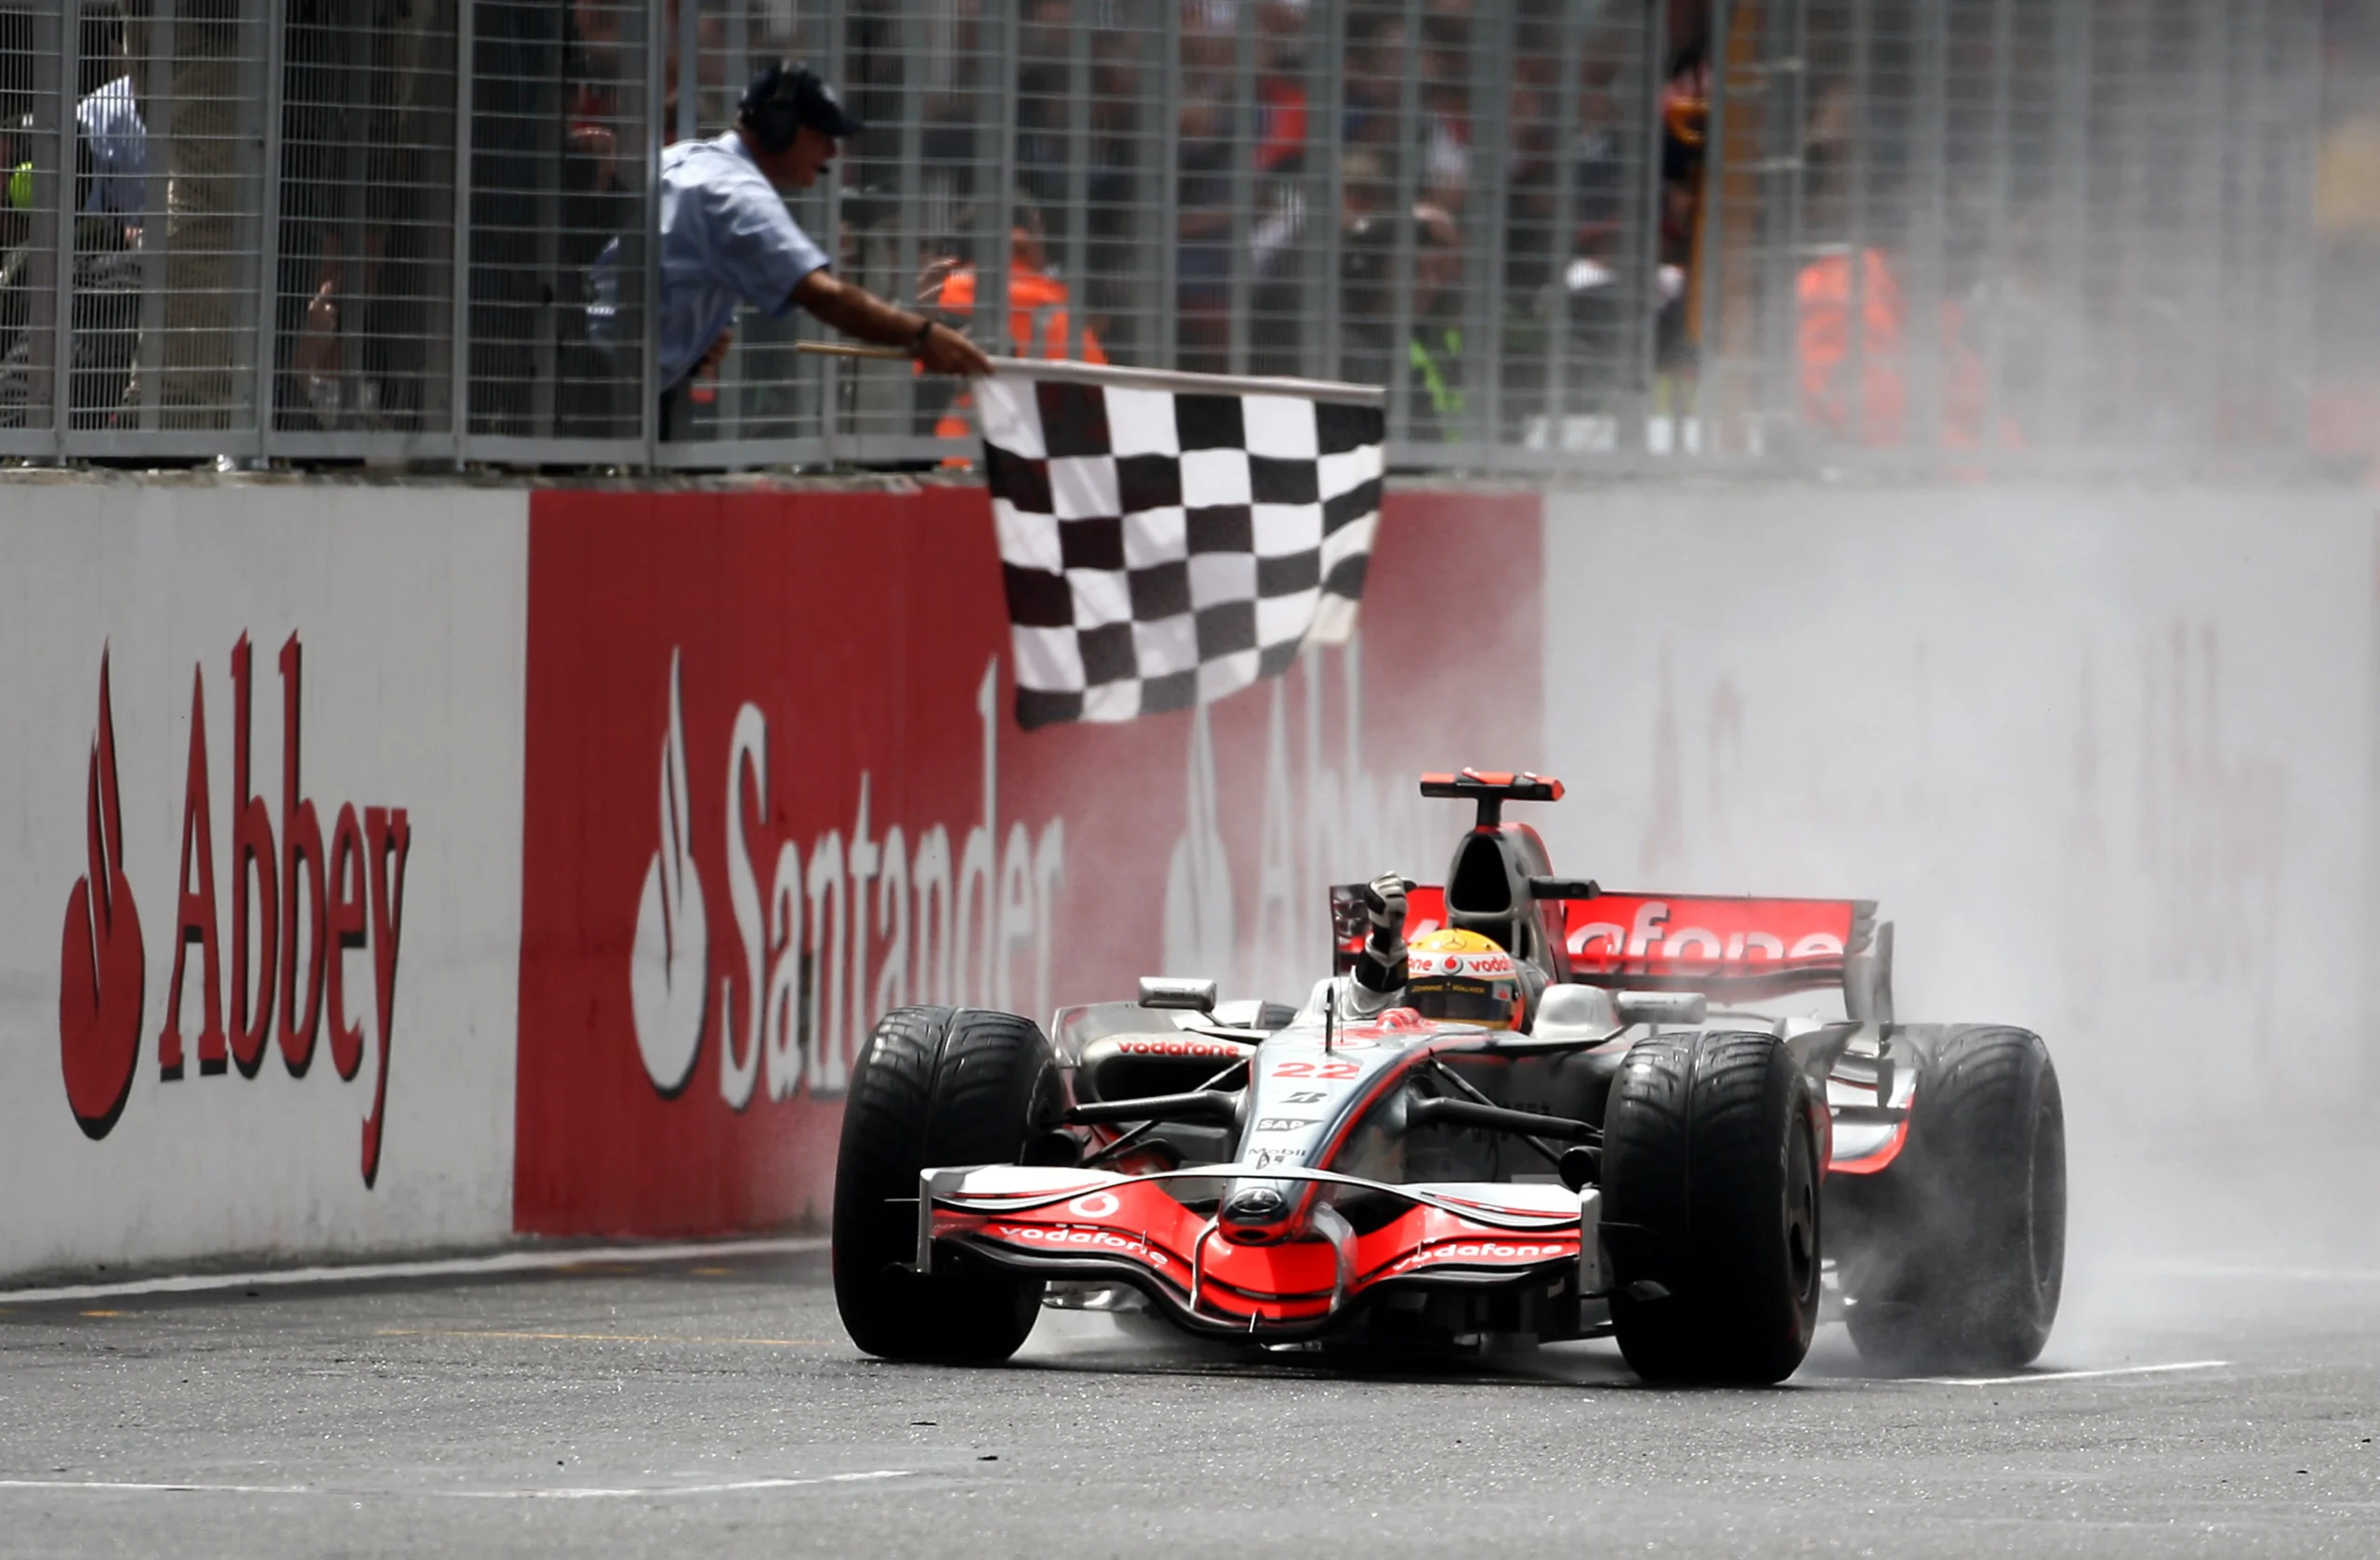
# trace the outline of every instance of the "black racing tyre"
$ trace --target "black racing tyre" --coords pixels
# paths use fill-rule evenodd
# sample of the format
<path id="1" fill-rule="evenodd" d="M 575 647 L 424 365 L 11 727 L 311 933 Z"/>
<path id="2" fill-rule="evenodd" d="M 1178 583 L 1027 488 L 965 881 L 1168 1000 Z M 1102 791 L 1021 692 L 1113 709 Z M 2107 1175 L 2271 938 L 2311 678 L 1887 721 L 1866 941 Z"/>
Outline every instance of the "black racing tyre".
<path id="1" fill-rule="evenodd" d="M 1825 1122 L 1808 1079 L 1778 1039 L 1761 1033 L 1708 1032 L 1657 1035 L 1632 1046 L 1612 1083 L 1605 1115 L 1601 1177 L 1604 1229 L 1617 1286 L 1611 1303 L 1617 1341 L 1633 1369 L 1648 1381 L 1767 1384 L 1790 1376 L 1804 1360 L 1817 1325 L 1820 1293 L 1820 1207 L 1818 1191 Z"/>
<path id="2" fill-rule="evenodd" d="M 1858 1192 L 1868 1205 L 1863 1249 L 1846 1282 L 1847 1327 L 1864 1359 L 1893 1370 L 2015 1369 L 2033 1362 L 2046 1343 L 2059 1305 L 2064 1261 L 2067 1181 L 2062 1098 L 2054 1064 L 2041 1038 L 2024 1029 L 1997 1025 L 1911 1026 L 1902 1033 L 1916 1042 L 1922 1060 L 1906 1144 L 1895 1161 Z"/>
<path id="3" fill-rule="evenodd" d="M 1038 1025 L 1018 1015 L 983 1010 L 906 1006 L 881 1018 L 856 1064 L 847 1097 L 839 1151 L 832 1228 L 832 1266 L 838 1311 L 857 1346 L 883 1358 L 981 1364 L 1005 1360 L 1023 1343 L 1037 1317 L 1044 1283 L 963 1256 L 950 1259 L 929 1276 L 916 1273 L 919 1173 L 928 1167 L 1019 1162 L 1029 1141 L 1057 1125 L 1064 1101 L 1054 1051 Z"/>

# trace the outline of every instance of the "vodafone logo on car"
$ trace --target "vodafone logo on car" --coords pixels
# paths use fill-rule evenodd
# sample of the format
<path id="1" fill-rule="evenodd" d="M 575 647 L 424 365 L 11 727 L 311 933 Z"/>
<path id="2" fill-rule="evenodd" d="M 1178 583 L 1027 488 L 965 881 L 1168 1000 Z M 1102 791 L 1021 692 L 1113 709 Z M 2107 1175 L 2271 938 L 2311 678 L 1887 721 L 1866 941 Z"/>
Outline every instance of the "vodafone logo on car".
<path id="1" fill-rule="evenodd" d="M 1437 1243 L 1399 1258 L 1386 1269 L 1388 1274 L 1396 1274 L 1436 1263 L 1533 1263 L 1554 1258 L 1577 1259 L 1577 1242 L 1476 1239 Z"/>
<path id="2" fill-rule="evenodd" d="M 994 1223 L 985 1226 L 985 1235 L 994 1239 L 1051 1249 L 1106 1250 L 1135 1258 L 1153 1267 L 1165 1268 L 1171 1265 L 1166 1254 L 1141 1239 L 1102 1229 L 1064 1225 L 1041 1225 L 1016 1223 Z"/>
<path id="3" fill-rule="evenodd" d="M 1774 965 L 1841 958 L 1851 926 L 1851 904 L 1838 901 L 1692 899 L 1606 893 L 1593 900 L 1571 902 L 1565 943 L 1576 967 L 1600 970 L 1639 965 L 1657 972 L 1686 974 L 1713 972 L 1723 967 Z M 1697 918 L 1691 924 L 1675 924 L 1683 915 Z"/>
<path id="4" fill-rule="evenodd" d="M 147 1011 L 147 945 L 134 888 L 136 873 L 152 885 L 149 929 L 168 931 L 174 951 L 155 1055 L 161 1082 L 185 1080 L 193 1051 L 199 1075 L 257 1076 L 276 1047 L 290 1077 L 306 1076 L 325 1038 L 332 1069 L 343 1082 L 358 1078 L 369 1051 L 376 1058 L 371 1100 L 361 1128 L 360 1168 L 365 1186 L 377 1183 L 411 828 L 406 809 L 341 803 L 325 830 L 324 807 L 305 793 L 301 772 L 303 647 L 293 632 L 278 654 L 282 718 L 279 809 L 258 792 L 250 763 L 254 672 L 252 644 L 244 633 L 230 654 L 232 790 L 228 813 L 229 971 L 218 880 L 204 668 L 193 668 L 189 744 L 171 892 L 165 892 L 166 865 L 127 862 L 110 654 L 101 652 L 97 718 L 86 777 L 86 870 L 69 892 L 60 946 L 60 1061 L 68 1106 L 86 1137 L 102 1140 L 118 1125 L 137 1073 Z M 195 1034 L 183 1033 L 190 1007 L 198 1011 Z"/>
<path id="5" fill-rule="evenodd" d="M 1182 1040 L 1127 1038 L 1117 1041 L 1116 1050 L 1126 1055 L 1184 1056 L 1207 1059 L 1226 1060 L 1243 1058 L 1250 1052 L 1251 1047 L 1226 1041 L 1185 1039 Z"/>

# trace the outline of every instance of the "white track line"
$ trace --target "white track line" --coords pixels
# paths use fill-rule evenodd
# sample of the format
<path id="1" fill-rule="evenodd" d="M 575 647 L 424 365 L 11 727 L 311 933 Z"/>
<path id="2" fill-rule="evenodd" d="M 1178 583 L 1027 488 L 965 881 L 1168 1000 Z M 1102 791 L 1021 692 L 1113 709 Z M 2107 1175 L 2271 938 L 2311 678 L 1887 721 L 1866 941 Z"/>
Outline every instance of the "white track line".
<path id="1" fill-rule="evenodd" d="M 357 1490 L 330 1487 L 300 1486 L 257 1486 L 210 1483 L 154 1483 L 70 1480 L 0 1479 L 0 1489 L 100 1491 L 125 1493 L 208 1493 L 351 1498 L 359 1494 L 470 1500 L 575 1500 L 618 1498 L 668 1498 L 877 1481 L 913 1475 L 916 1470 L 879 1470 L 815 1476 L 764 1478 L 689 1486 L 652 1487 L 560 1487 L 488 1490 Z"/>
<path id="2" fill-rule="evenodd" d="M 2202 1360 L 2120 1368 L 2033 1372 L 1989 1378 L 1915 1378 L 1923 1383 L 1981 1387 L 2212 1369 L 2227 1367 L 2230 1362 L 2223 1360 Z"/>
<path id="3" fill-rule="evenodd" d="M 2126 1271 L 2175 1277 L 2287 1282 L 2355 1283 L 2380 1282 L 2380 1268 L 2343 1268 L 2281 1265 L 2268 1266 L 2177 1262 L 2158 1262 L 2135 1264 Z"/>
<path id="4" fill-rule="evenodd" d="M 0 1306 L 249 1288 L 300 1286 L 425 1277 L 437 1278 L 562 1269 L 586 1264 L 661 1263 L 710 1258 L 795 1253 L 826 1249 L 826 1237 L 810 1236 L 722 1241 L 514 1250 L 478 1256 L 345 1265 L 324 1265 L 240 1273 L 207 1273 L 167 1276 L 110 1283 L 0 1290 Z"/>

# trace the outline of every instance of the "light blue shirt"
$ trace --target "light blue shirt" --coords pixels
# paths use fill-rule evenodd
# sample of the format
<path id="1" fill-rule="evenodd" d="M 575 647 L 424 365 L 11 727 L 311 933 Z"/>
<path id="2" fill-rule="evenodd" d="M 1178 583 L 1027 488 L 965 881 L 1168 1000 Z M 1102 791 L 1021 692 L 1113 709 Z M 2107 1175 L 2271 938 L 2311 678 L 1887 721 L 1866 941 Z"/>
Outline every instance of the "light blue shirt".
<path id="1" fill-rule="evenodd" d="M 139 216 L 145 205 L 146 136 L 128 74 L 106 83 L 80 100 L 77 106 L 77 125 L 89 151 L 92 185 L 86 210 L 125 216 Z"/>
<path id="2" fill-rule="evenodd" d="M 779 316 L 792 308 L 791 291 L 803 278 L 828 264 L 826 256 L 800 228 L 735 132 L 711 139 L 675 143 L 661 154 L 659 383 L 666 389 L 682 380 L 732 320 L 738 298 Z"/>

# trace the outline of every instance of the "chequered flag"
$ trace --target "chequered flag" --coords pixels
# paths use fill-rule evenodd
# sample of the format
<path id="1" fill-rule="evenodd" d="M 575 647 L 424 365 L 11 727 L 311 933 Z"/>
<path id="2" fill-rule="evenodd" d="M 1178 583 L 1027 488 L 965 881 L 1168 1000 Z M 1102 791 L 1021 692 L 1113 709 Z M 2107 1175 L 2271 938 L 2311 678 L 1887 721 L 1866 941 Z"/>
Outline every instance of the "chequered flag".
<path id="1" fill-rule="evenodd" d="M 1376 528 L 1382 484 L 1382 409 L 1282 394 L 1211 393 L 1028 378 L 1006 371 L 975 386 L 1012 628 L 1019 723 L 1027 729 L 1063 721 L 1117 721 L 1213 700 L 1287 668 L 1306 644 L 1342 642 L 1352 630 Z"/>

